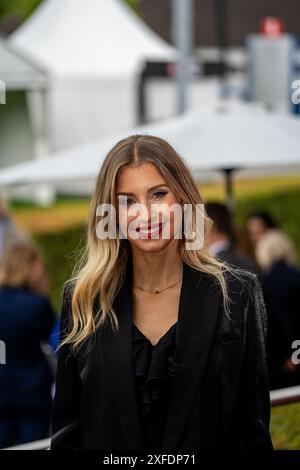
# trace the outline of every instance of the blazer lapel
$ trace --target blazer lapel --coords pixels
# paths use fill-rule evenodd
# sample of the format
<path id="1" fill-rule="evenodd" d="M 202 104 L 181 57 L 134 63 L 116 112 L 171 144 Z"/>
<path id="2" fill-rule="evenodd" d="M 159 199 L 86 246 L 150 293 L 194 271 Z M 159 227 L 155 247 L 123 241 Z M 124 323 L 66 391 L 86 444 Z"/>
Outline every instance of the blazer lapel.
<path id="1" fill-rule="evenodd" d="M 132 278 L 132 266 L 130 262 L 126 269 L 124 281 L 114 301 L 114 308 L 117 314 L 119 325 L 119 331 L 115 334 L 111 327 L 105 328 L 100 336 L 100 341 L 105 362 L 108 380 L 113 400 L 124 432 L 128 442 L 129 449 L 138 449 L 142 448 L 139 420 L 135 391 L 133 363 L 132 336 L 132 296 L 131 292 Z"/>
<path id="2" fill-rule="evenodd" d="M 177 372 L 175 377 L 172 377 L 168 411 L 163 448 L 175 449 L 185 429 L 185 425 L 190 413 L 190 406 L 197 392 L 201 378 L 204 372 L 208 354 L 215 329 L 221 293 L 212 277 L 194 269 L 184 262 L 183 267 L 183 278 L 180 296 L 175 348 L 174 357 Z M 113 400 L 130 449 L 140 449 L 142 445 L 141 438 L 138 412 L 135 393 L 133 362 L 132 339 L 132 264 L 130 260 L 127 267 L 124 281 L 114 301 L 114 306 L 119 322 L 119 331 L 115 334 L 110 327 L 105 328 L 100 336 L 100 341 L 105 362 L 108 380 Z"/>
<path id="3" fill-rule="evenodd" d="M 216 283 L 216 279 L 209 275 L 191 268 L 188 264 L 184 263 L 183 282 L 180 297 L 179 310 L 174 358 L 177 365 L 177 373 L 171 382 L 169 405 L 163 445 L 163 449 L 174 449 L 178 447 L 181 438 L 184 434 L 186 425 L 190 415 L 192 405 L 201 386 L 201 382 L 205 369 L 216 326 L 221 296 L 221 291 Z"/>

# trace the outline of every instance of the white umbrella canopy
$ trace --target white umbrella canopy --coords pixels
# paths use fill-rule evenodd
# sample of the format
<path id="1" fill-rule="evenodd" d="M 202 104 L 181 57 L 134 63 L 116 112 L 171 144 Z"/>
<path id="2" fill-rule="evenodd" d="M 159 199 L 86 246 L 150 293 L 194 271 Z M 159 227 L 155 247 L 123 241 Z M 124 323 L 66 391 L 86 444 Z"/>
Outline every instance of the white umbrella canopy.
<path id="1" fill-rule="evenodd" d="M 46 158 L 10 167 L 0 172 L 0 186 L 19 185 L 38 183 L 82 181 L 93 180 L 96 176 L 107 153 L 117 141 L 131 134 L 150 134 L 162 137 L 172 144 L 182 157 L 192 172 L 211 170 L 237 169 L 269 167 L 273 169 L 277 167 L 300 166 L 300 122 L 299 118 L 283 113 L 275 113 L 265 112 L 260 109 L 244 106 L 238 106 L 226 112 L 221 112 L 215 107 L 198 110 L 192 110 L 183 115 L 149 124 L 143 125 L 111 137 L 54 154 Z"/>

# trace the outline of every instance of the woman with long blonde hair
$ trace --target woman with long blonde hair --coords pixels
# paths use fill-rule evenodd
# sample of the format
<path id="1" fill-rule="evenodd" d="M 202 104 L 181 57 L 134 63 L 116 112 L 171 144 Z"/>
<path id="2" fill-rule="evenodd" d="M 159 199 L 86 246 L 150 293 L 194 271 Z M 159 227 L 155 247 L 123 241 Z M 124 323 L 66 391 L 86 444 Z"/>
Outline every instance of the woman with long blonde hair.
<path id="1" fill-rule="evenodd" d="M 99 172 L 91 201 L 86 244 L 71 279 L 65 283 L 61 313 L 61 327 L 51 449 L 91 449 L 104 450 L 123 449 L 170 450 L 224 448 L 273 448 L 269 431 L 270 408 L 268 382 L 265 354 L 266 316 L 261 288 L 256 275 L 218 260 L 209 251 L 208 237 L 212 224 L 205 211 L 203 200 L 183 158 L 164 139 L 149 135 L 133 135 L 118 142 L 108 153 Z"/>

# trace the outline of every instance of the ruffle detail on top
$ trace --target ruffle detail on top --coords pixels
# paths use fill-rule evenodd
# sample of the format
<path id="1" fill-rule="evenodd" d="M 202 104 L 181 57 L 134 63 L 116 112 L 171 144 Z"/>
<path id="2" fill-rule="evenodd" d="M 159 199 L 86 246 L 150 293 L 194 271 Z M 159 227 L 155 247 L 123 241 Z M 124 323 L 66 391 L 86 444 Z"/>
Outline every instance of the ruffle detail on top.
<path id="1" fill-rule="evenodd" d="M 155 345 L 152 345 L 149 339 L 132 323 L 132 330 L 134 365 L 134 375 L 138 400 L 139 411 L 142 417 L 148 414 L 151 409 L 160 406 L 167 397 L 171 377 L 176 375 L 177 365 L 174 360 L 175 338 L 177 322 L 169 328 L 169 329 L 160 339 Z"/>

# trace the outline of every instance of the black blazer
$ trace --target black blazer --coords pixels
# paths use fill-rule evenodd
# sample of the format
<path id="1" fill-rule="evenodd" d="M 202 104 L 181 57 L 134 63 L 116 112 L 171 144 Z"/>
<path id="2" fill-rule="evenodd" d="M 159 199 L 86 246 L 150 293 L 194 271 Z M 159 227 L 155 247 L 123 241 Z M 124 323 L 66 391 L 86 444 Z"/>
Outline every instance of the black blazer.
<path id="1" fill-rule="evenodd" d="M 272 449 L 272 444 L 269 432 L 270 406 L 265 350 L 266 318 L 261 288 L 256 275 L 252 274 L 246 284 L 239 278 L 226 274 L 232 303 L 230 320 L 225 316 L 220 288 L 214 276 L 195 270 L 184 262 L 176 338 L 175 356 L 177 367 L 172 379 L 168 414 L 164 439 L 163 450 L 242 449 Z M 58 365 L 53 417 L 53 434 L 50 449 L 138 450 L 142 448 L 132 368 L 131 297 L 132 266 L 129 262 L 124 281 L 115 299 L 114 307 L 118 315 L 120 330 L 116 335 L 108 325 L 87 340 L 75 356 L 67 345 L 61 349 L 58 355 Z M 62 336 L 69 325 L 71 283 L 66 283 L 64 291 L 62 310 Z"/>

